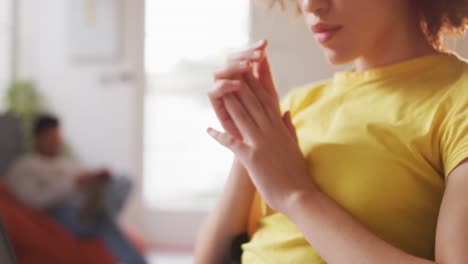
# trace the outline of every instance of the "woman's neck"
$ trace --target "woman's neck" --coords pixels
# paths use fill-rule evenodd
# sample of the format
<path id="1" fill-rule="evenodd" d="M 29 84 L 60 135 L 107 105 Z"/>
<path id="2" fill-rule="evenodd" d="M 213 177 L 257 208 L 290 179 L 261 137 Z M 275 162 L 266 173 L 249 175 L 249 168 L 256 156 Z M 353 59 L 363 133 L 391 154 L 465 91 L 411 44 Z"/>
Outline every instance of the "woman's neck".
<path id="1" fill-rule="evenodd" d="M 428 42 L 420 28 L 419 23 L 401 23 L 399 27 L 397 26 L 393 29 L 387 32 L 378 42 L 374 43 L 373 47 L 370 47 L 367 52 L 355 60 L 355 68 L 357 72 L 359 72 L 375 68 L 382 67 L 402 62 L 414 58 L 435 53 L 437 52 Z M 411 24 L 414 26 L 408 27 L 407 25 Z"/>

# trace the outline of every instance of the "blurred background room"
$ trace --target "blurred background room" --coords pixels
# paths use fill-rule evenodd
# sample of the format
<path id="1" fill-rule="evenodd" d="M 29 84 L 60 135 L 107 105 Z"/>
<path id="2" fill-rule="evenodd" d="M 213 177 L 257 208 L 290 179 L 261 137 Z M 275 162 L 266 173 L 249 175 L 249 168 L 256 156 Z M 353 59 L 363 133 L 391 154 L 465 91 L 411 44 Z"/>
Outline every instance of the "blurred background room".
<path id="1" fill-rule="evenodd" d="M 289 90 L 300 85 L 330 77 L 337 69 L 327 64 L 320 50 L 300 18 L 296 18 L 292 8 L 283 13 L 278 6 L 270 11 L 250 0 L 42 0 L 0 0 L 0 182 L 0 211 L 1 219 L 21 263 L 53 263 L 38 261 L 38 257 L 48 255 L 49 259 L 64 260 L 77 256 L 94 260 L 86 263 L 108 263 L 98 258 L 109 259 L 99 241 L 83 242 L 68 234 L 42 213 L 27 208 L 7 194 L 2 179 L 14 159 L 34 148 L 33 130 L 35 117 L 42 113 L 54 114 L 60 121 L 60 127 L 63 134 L 65 155 L 90 170 L 105 168 L 112 174 L 125 175 L 132 183 L 132 189 L 123 211 L 118 217 L 119 227 L 124 235 L 150 263 L 193 263 L 191 254 L 199 226 L 214 204 L 228 174 L 233 156 L 209 138 L 205 131 L 208 126 L 220 127 L 206 95 L 212 83 L 212 73 L 224 63 L 228 53 L 242 48 L 255 40 L 269 39 L 268 51 L 280 96 L 284 96 Z M 468 58 L 468 38 L 457 42 L 447 43 L 462 56 Z"/>

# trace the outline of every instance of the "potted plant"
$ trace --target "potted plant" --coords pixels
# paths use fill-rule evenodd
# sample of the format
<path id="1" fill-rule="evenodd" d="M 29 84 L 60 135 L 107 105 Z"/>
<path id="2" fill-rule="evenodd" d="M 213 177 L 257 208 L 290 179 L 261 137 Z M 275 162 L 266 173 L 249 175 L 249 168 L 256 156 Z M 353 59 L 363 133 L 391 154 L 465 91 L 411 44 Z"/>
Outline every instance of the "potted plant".
<path id="1" fill-rule="evenodd" d="M 32 131 L 35 118 L 44 110 L 40 97 L 35 88 L 33 83 L 28 81 L 12 81 L 7 91 L 5 98 L 6 111 L 20 121 L 23 140 L 23 149 L 26 153 L 32 151 L 33 146 L 32 139 Z"/>

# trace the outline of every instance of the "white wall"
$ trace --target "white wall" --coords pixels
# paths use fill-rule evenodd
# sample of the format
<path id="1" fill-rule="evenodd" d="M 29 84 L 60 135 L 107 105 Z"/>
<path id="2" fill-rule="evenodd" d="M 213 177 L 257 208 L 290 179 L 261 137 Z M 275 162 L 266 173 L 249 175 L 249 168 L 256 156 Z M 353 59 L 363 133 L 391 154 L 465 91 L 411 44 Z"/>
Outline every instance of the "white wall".
<path id="1" fill-rule="evenodd" d="M 114 60 L 89 63 L 79 63 L 71 60 L 68 51 L 68 40 L 67 19 L 68 15 L 67 2 L 72 0 L 20 0 L 19 5 L 20 18 L 19 23 L 18 74 L 19 78 L 33 80 L 51 111 L 55 113 L 62 119 L 67 141 L 79 160 L 88 167 L 106 166 L 119 173 L 127 174 L 133 177 L 139 187 L 141 178 L 142 140 L 143 56 L 144 0 L 122 0 L 122 55 Z M 105 83 L 101 80 L 123 72 L 133 74 L 133 80 L 126 82 L 115 80 L 110 83 Z M 128 215 L 138 227 L 136 220 L 142 219 L 135 214 L 139 211 L 134 208 Z"/>

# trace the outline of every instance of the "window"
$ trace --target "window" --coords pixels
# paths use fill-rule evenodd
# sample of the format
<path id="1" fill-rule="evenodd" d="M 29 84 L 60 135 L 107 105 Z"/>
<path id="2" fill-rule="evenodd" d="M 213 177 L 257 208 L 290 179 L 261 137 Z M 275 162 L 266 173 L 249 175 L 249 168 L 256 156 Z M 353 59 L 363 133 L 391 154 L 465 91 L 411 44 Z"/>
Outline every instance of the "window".
<path id="1" fill-rule="evenodd" d="M 245 45 L 249 37 L 249 0 L 190 0 L 180 1 L 152 0 L 146 2 L 146 60 L 147 89 L 145 97 L 144 176 L 143 190 L 144 202 L 151 207 L 178 207 L 209 206 L 220 191 L 228 174 L 233 156 L 209 137 L 205 131 L 208 126 L 220 127 L 209 103 L 206 93 L 212 85 L 212 73 L 223 64 L 228 53 Z"/>
<path id="2" fill-rule="evenodd" d="M 1 99 L 0 106 L 3 106 L 3 97 L 11 78 L 12 55 L 12 40 L 13 34 L 12 15 L 12 4 L 13 4 L 11 0 L 0 0 L 0 101 Z"/>

